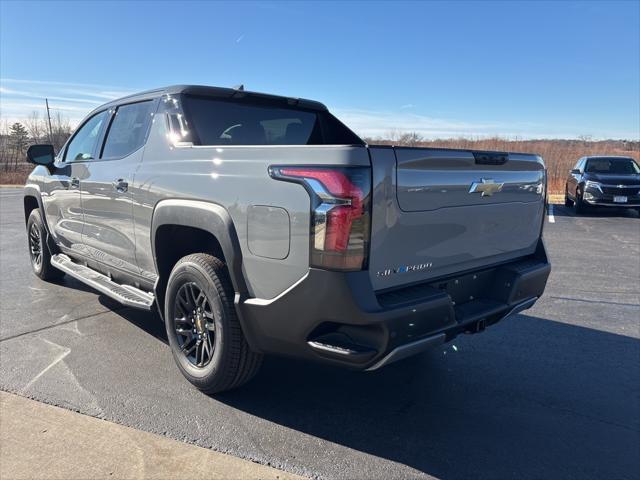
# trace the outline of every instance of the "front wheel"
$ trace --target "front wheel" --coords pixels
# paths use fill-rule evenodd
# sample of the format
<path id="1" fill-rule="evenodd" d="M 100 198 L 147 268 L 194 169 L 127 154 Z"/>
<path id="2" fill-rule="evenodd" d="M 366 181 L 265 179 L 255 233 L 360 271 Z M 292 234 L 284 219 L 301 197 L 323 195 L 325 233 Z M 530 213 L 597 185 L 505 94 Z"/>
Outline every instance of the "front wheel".
<path id="1" fill-rule="evenodd" d="M 165 305 L 165 321 L 168 338 L 174 358 L 183 375 L 195 386 L 206 393 L 215 393 L 235 388 L 247 382 L 257 373 L 262 361 L 262 355 L 251 351 L 244 336 L 233 305 L 233 289 L 224 263 L 217 258 L 207 254 L 198 253 L 186 256 L 177 262 L 169 276 Z"/>
<path id="2" fill-rule="evenodd" d="M 574 201 L 569 198 L 568 194 L 568 190 L 569 189 L 565 188 L 564 205 L 569 208 L 573 206 L 574 205 Z"/>
<path id="3" fill-rule="evenodd" d="M 43 280 L 55 280 L 64 276 L 64 272 L 57 269 L 51 265 L 51 255 L 45 241 L 46 237 L 46 233 L 40 212 L 37 208 L 32 210 L 28 218 L 27 227 L 28 244 L 32 270 L 36 275 Z"/>
<path id="4" fill-rule="evenodd" d="M 586 212 L 588 208 L 588 206 L 585 201 L 584 203 L 583 197 L 583 193 L 578 189 L 576 192 L 575 201 L 575 208 L 576 214 L 582 214 Z"/>

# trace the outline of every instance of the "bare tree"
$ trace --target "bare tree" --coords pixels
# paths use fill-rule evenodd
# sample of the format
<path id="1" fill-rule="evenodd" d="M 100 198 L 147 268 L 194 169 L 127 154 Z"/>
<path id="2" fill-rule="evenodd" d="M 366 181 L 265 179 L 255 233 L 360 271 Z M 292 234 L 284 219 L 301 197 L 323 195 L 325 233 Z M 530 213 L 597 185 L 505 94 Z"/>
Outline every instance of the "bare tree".
<path id="1" fill-rule="evenodd" d="M 44 123 L 44 119 L 41 119 L 37 111 L 33 111 L 30 115 L 25 121 L 25 125 L 30 137 L 31 142 L 35 144 L 44 143 L 45 137 L 46 127 Z"/>
<path id="2" fill-rule="evenodd" d="M 0 165 L 2 165 L 5 172 L 9 169 L 11 155 L 9 143 L 9 131 L 8 122 L 4 119 L 0 124 Z"/>
<path id="3" fill-rule="evenodd" d="M 416 146 L 423 142 L 424 142 L 424 138 L 416 132 L 408 132 L 410 133 L 405 133 L 400 136 L 397 140 L 397 145 L 412 146 Z"/>
<path id="4" fill-rule="evenodd" d="M 52 119 L 52 136 L 51 141 L 56 151 L 60 150 L 72 132 L 72 129 L 70 125 L 69 120 L 65 118 L 58 112 Z"/>

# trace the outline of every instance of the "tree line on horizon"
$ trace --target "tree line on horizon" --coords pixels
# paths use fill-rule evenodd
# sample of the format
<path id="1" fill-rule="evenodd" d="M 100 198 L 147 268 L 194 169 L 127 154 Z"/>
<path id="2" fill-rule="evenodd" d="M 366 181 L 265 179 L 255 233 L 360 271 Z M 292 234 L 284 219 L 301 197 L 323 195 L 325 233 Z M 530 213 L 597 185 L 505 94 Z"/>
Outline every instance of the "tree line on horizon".
<path id="1" fill-rule="evenodd" d="M 5 120 L 0 122 L 0 171 L 4 173 L 23 170 L 27 167 L 26 160 L 26 149 L 33 144 L 52 144 L 57 151 L 63 146 L 73 130 L 68 119 L 57 113 L 51 118 L 51 129 L 47 120 L 34 111 L 30 116 L 22 121 L 10 122 Z"/>
<path id="2" fill-rule="evenodd" d="M 544 158 L 547 166 L 549 182 L 549 192 L 554 193 L 562 193 L 565 179 L 569 171 L 580 157 L 587 155 L 623 155 L 630 156 L 640 163 L 640 141 L 616 140 L 594 140 L 587 136 L 574 139 L 528 139 L 492 137 L 488 138 L 463 138 L 427 139 L 417 132 L 403 132 L 391 131 L 382 138 L 363 138 L 367 143 L 403 146 L 518 152 L 539 154 Z M 57 153 L 64 144 L 73 131 L 69 120 L 58 113 L 51 118 L 51 130 L 46 119 L 34 111 L 26 120 L 14 122 L 0 121 L 0 184 L 23 184 L 32 168 L 26 161 L 26 151 L 29 145 L 41 143 L 52 144 Z"/>

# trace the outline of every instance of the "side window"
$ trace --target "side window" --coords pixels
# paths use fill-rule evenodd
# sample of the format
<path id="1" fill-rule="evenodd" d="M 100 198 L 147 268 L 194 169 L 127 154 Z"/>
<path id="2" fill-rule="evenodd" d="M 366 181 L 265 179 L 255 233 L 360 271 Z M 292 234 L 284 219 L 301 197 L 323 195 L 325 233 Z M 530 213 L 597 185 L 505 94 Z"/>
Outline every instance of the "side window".
<path id="1" fill-rule="evenodd" d="M 363 145 L 363 141 L 327 111 L 293 106 L 281 100 L 268 100 L 258 97 L 254 98 L 250 96 L 246 98 L 233 100 L 185 95 L 183 105 L 194 136 L 194 142 L 201 145 L 344 145 Z M 179 139 L 178 130 L 174 128 L 171 133 Z"/>
<path id="2" fill-rule="evenodd" d="M 99 137 L 102 127 L 108 116 L 107 110 L 95 115 L 91 118 L 77 131 L 66 149 L 64 160 L 66 162 L 88 160 L 92 159 Z"/>
<path id="3" fill-rule="evenodd" d="M 101 158 L 118 158 L 126 156 L 132 153 L 144 145 L 152 113 L 153 101 L 146 101 L 137 103 L 125 105 L 118 107 L 112 121 L 108 131 Z"/>

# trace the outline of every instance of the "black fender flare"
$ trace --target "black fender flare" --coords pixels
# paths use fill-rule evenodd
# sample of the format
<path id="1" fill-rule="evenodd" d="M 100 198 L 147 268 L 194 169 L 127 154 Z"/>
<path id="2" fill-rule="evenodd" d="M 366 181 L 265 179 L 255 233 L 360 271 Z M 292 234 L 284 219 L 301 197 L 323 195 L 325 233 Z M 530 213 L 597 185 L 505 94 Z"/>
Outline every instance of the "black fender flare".
<path id="1" fill-rule="evenodd" d="M 151 228 L 151 243 L 155 265 L 158 269 L 157 249 L 155 243 L 157 231 L 162 225 L 178 225 L 200 229 L 210 233 L 218 240 L 224 255 L 236 296 L 246 297 L 248 290 L 242 270 L 242 253 L 237 233 L 232 218 L 225 208 L 217 204 L 205 201 L 181 199 L 168 199 L 159 201 L 154 209 Z"/>
<path id="2" fill-rule="evenodd" d="M 25 184 L 23 191 L 23 201 L 28 197 L 34 198 L 36 200 L 39 209 L 41 213 L 46 231 L 49 233 L 48 223 L 45 220 L 45 213 L 43 207 L 40 188 L 37 184 Z M 26 210 L 24 211 L 25 219 L 25 225 L 28 220 L 28 216 Z"/>

